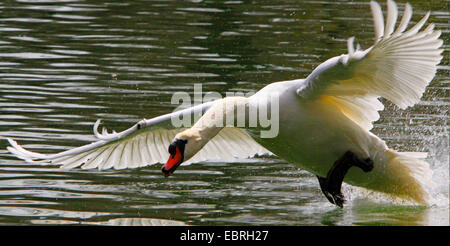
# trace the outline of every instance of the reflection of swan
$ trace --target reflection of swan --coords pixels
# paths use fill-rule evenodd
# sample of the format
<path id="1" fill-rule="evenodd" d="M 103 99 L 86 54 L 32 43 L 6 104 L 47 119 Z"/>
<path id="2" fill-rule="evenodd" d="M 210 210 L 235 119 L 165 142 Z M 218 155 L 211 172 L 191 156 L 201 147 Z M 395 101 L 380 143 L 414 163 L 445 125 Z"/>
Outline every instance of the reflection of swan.
<path id="1" fill-rule="evenodd" d="M 178 221 L 161 219 L 139 218 L 114 218 L 116 219 L 111 219 L 107 221 L 97 222 L 86 222 L 86 224 L 106 225 L 119 226 L 186 226 L 185 222 Z"/>
<path id="2" fill-rule="evenodd" d="M 426 162 L 416 159 L 422 155 L 415 153 L 401 153 L 388 149 L 385 142 L 370 132 L 373 122 L 379 118 L 378 111 L 383 109 L 383 105 L 377 99 L 382 96 L 401 108 L 405 108 L 418 102 L 425 88 L 434 77 L 437 65 L 442 58 L 440 31 L 433 31 L 434 24 L 419 32 L 429 16 L 429 13 L 409 30 L 405 31 L 412 15 L 412 7 L 407 3 L 400 23 L 394 32 L 398 12 L 394 1 L 388 0 L 386 25 L 383 24 L 383 14 L 377 2 L 371 2 L 376 40 L 373 46 L 365 50 L 353 47 L 353 37 L 348 40 L 348 54 L 331 58 L 318 66 L 307 78 L 270 84 L 251 97 L 230 97 L 151 119 L 139 121 L 136 125 L 120 133 L 97 132 L 99 121 L 94 125 L 94 133 L 99 138 L 97 142 L 60 153 L 47 155 L 27 151 L 10 138 L 9 151 L 28 161 L 38 161 L 45 163 L 61 164 L 63 168 L 83 168 L 116 169 L 142 167 L 169 159 L 162 169 L 166 176 L 171 175 L 183 161 L 192 162 L 215 159 L 230 161 L 235 157 L 244 157 L 272 153 L 317 175 L 322 191 L 332 203 L 342 206 L 344 199 L 340 190 L 343 179 L 350 184 L 391 194 L 425 204 L 427 200 L 426 185 L 431 184 L 431 170 Z M 223 116 L 235 111 L 226 105 L 244 106 L 247 111 L 255 107 L 271 108 L 270 99 L 274 94 L 279 100 L 279 134 L 272 138 L 263 138 L 256 135 L 258 128 L 220 127 Z M 175 129 L 170 124 L 170 120 L 183 114 L 206 113 L 190 129 Z M 361 167 L 350 169 L 351 165 Z M 169 145 L 169 153 L 165 150 Z"/>

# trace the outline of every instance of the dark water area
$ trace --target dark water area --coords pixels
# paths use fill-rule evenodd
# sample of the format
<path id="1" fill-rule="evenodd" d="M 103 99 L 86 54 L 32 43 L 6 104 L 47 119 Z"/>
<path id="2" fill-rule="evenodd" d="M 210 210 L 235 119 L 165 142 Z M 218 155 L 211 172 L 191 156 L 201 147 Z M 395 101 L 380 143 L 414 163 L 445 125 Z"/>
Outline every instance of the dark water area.
<path id="1" fill-rule="evenodd" d="M 206 0 L 174 1 L 17 0 L 0 2 L 0 136 L 13 138 L 25 147 L 37 152 L 50 153 L 57 152 L 94 141 L 92 126 L 99 117 L 109 129 L 124 130 L 142 118 L 150 118 L 173 111 L 178 105 L 171 104 L 171 95 L 180 91 L 192 93 L 194 83 L 201 83 L 204 92 L 253 92 L 272 82 L 306 77 L 319 64 L 329 58 L 347 52 L 346 40 L 353 35 L 364 49 L 373 44 L 373 25 L 368 1 L 210 1 Z M 275 157 L 241 161 L 237 163 L 199 163 L 184 167 L 168 180 L 161 175 L 160 165 L 128 170 L 64 170 L 57 167 L 30 164 L 16 158 L 6 150 L 7 141 L 0 139 L 0 225 L 67 224 L 98 224 L 145 225 L 176 224 L 201 225 L 449 225 L 449 138 L 448 134 L 449 82 L 449 5 L 447 1 L 410 1 L 414 10 L 413 21 L 417 21 L 431 9 L 430 22 L 442 31 L 445 51 L 437 75 L 428 87 L 420 103 L 403 111 L 384 100 L 386 107 L 372 131 L 385 140 L 391 148 L 402 151 L 428 151 L 427 161 L 432 165 L 437 186 L 434 192 L 435 203 L 429 207 L 398 204 L 348 185 L 343 186 L 349 201 L 343 210 L 331 205 L 321 193 L 315 176 Z M 397 3 L 402 14 L 405 1 Z"/>

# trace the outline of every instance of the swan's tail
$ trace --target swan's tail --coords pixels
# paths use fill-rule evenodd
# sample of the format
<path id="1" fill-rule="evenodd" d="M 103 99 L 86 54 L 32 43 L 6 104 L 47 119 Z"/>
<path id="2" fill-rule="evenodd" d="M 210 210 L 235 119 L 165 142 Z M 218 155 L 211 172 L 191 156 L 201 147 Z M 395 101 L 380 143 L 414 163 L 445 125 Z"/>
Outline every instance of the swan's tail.
<path id="1" fill-rule="evenodd" d="M 364 187 L 374 190 L 379 191 L 401 198 L 408 200 L 412 200 L 423 205 L 428 205 L 431 200 L 430 191 L 435 185 L 432 179 L 433 172 L 428 163 L 421 159 L 426 157 L 426 153 L 408 152 L 398 152 L 391 150 L 386 150 L 375 162 L 375 166 L 372 172 L 371 178 L 369 179 Z"/>

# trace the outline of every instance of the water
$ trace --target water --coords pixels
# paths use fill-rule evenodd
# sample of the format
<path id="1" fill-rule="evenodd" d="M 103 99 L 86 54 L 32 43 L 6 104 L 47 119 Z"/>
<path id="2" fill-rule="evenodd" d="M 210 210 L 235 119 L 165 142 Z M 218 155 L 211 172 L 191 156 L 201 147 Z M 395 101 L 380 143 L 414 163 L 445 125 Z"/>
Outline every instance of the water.
<path id="1" fill-rule="evenodd" d="M 193 92 L 193 83 L 202 83 L 204 91 L 255 91 L 272 82 L 306 77 L 314 67 L 328 58 L 346 52 L 346 39 L 352 35 L 364 48 L 372 44 L 373 31 L 370 10 L 367 1 L 268 1 L 126 1 L 18 0 L 0 2 L 0 135 L 14 138 L 26 147 L 39 152 L 56 152 L 93 141 L 92 125 L 100 117 L 110 129 L 124 130 L 142 118 L 149 118 L 173 111 L 177 105 L 170 104 L 171 94 L 178 91 Z M 397 150 L 429 152 L 428 160 L 435 171 L 434 180 L 438 183 L 433 206 L 427 207 L 399 204 L 348 186 L 343 187 L 350 201 L 344 209 L 335 208 L 322 195 L 314 176 L 278 158 L 264 158 L 236 163 L 203 163 L 181 168 L 169 180 L 162 177 L 159 165 L 133 170 L 64 170 L 51 166 L 31 165 L 15 158 L 5 150 L 7 142 L 0 139 L 0 225 L 58 224 L 177 224 L 200 225 L 449 225 L 448 104 L 449 59 L 448 54 L 449 9 L 447 1 L 410 1 L 415 11 L 415 22 L 429 9 L 433 10 L 430 20 L 442 31 L 447 50 L 436 77 L 426 91 L 421 103 L 403 112 L 388 103 L 372 131 L 387 141 L 389 146 Z"/>

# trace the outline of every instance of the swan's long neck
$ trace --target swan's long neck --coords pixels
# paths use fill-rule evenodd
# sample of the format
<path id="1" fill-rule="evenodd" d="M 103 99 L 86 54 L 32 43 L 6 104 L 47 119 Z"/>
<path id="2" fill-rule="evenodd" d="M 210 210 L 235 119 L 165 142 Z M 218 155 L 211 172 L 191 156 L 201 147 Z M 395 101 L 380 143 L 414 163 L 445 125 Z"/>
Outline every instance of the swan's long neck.
<path id="1" fill-rule="evenodd" d="M 226 126 L 230 125 L 235 126 L 238 112 L 237 108 L 243 106 L 245 107 L 247 103 L 247 98 L 243 97 L 228 97 L 216 102 L 192 127 L 176 135 L 175 138 L 182 138 L 188 140 L 185 156 L 186 160 L 196 154 L 206 143 L 213 138 Z"/>

